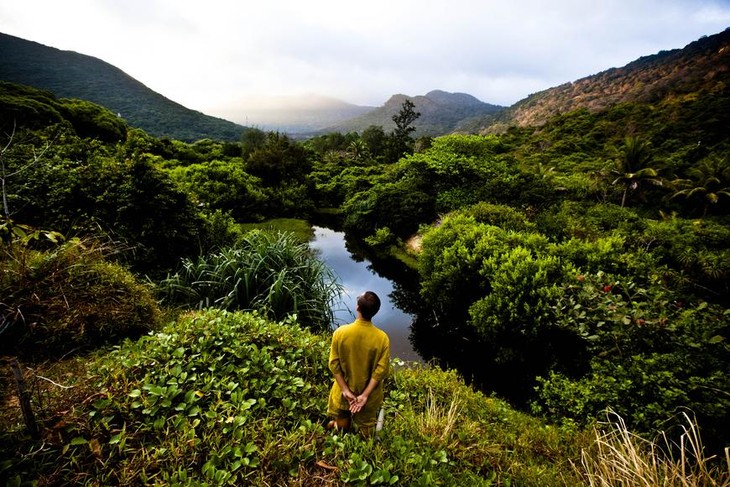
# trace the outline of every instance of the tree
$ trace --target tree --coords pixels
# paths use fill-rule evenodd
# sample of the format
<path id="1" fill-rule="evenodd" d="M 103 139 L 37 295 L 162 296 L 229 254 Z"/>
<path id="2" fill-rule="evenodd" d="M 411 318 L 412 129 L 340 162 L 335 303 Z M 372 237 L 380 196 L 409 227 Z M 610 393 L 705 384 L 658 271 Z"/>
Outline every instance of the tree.
<path id="1" fill-rule="evenodd" d="M 12 145 L 15 134 L 15 124 L 12 131 L 8 136 L 8 140 L 6 144 L 0 148 L 0 184 L 2 195 L 2 207 L 3 215 L 6 219 L 10 220 L 10 210 L 8 202 L 7 183 L 8 179 L 18 175 L 28 169 L 37 164 L 48 149 L 49 149 L 53 141 L 47 141 L 38 153 L 33 147 L 31 160 L 17 168 L 10 170 L 6 163 L 6 156 Z"/>
<path id="2" fill-rule="evenodd" d="M 679 179 L 672 182 L 677 187 L 682 188 L 672 195 L 672 198 L 681 197 L 688 199 L 701 199 L 703 202 L 703 218 L 711 205 L 717 205 L 721 198 L 730 198 L 730 165 L 727 158 L 712 157 L 702 160 L 697 166 L 690 169 L 687 172 L 689 179 Z"/>
<path id="3" fill-rule="evenodd" d="M 265 132 L 256 128 L 249 128 L 241 134 L 241 150 L 244 161 L 255 151 L 261 148 L 266 144 L 267 136 Z"/>
<path id="4" fill-rule="evenodd" d="M 388 138 L 384 131 L 382 126 L 371 125 L 363 131 L 361 135 L 361 140 L 365 143 L 369 153 L 375 159 L 379 159 L 386 155 L 387 149 Z"/>
<path id="5" fill-rule="evenodd" d="M 640 191 L 642 186 L 647 183 L 660 186 L 662 185 L 662 179 L 659 177 L 658 170 L 648 165 L 652 162 L 652 156 L 649 142 L 642 139 L 636 136 L 628 136 L 625 140 L 622 155 L 616 164 L 616 168 L 612 172 L 617 176 L 611 184 L 622 184 L 624 187 L 621 204 L 624 208 L 629 191 Z"/>
<path id="6" fill-rule="evenodd" d="M 262 179 L 263 183 L 268 186 L 276 186 L 286 182 L 303 182 L 307 174 L 311 171 L 312 165 L 307 152 L 302 146 L 283 134 L 271 132 L 266 135 L 264 143 L 253 151 L 248 158 L 246 165 L 247 172 Z"/>
<path id="7" fill-rule="evenodd" d="M 416 129 L 412 124 L 421 116 L 420 112 L 415 112 L 415 105 L 411 100 L 407 99 L 403 102 L 400 111 L 391 118 L 396 125 L 390 137 L 391 147 L 391 158 L 393 162 L 405 154 L 412 153 L 414 142 L 411 135 Z"/>

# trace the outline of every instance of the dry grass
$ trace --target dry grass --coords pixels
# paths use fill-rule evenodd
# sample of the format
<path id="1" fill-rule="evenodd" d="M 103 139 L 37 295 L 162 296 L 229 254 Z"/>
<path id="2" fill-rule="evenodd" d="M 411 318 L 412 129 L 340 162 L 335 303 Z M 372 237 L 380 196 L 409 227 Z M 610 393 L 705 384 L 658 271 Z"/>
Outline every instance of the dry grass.
<path id="1" fill-rule="evenodd" d="M 448 443 L 461 413 L 461 402 L 458 396 L 454 396 L 448 405 L 440 403 L 436 398 L 431 389 L 429 389 L 429 393 L 423 414 L 416 416 L 417 429 L 425 436 L 436 438 L 443 443 Z"/>
<path id="2" fill-rule="evenodd" d="M 630 432 L 622 418 L 615 413 L 609 411 L 609 418 L 615 418 L 607 423 L 608 429 L 595 429 L 596 440 L 592 448 L 582 452 L 583 473 L 586 477 L 590 486 L 602 487 L 625 486 L 645 486 L 649 487 L 664 486 L 690 487 L 711 486 L 726 487 L 730 486 L 730 449 L 725 450 L 725 462 L 715 456 L 707 456 L 701 440 L 700 433 L 696 423 L 689 415 L 683 413 L 685 425 L 678 441 L 673 441 L 664 432 L 654 443 Z"/>

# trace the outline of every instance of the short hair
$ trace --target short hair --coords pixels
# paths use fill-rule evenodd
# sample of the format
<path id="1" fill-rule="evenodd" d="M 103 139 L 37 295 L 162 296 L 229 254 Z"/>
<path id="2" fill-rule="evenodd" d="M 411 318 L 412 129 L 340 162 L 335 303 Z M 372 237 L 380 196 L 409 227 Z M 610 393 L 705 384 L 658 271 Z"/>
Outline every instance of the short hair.
<path id="1" fill-rule="evenodd" d="M 369 320 L 379 311 L 381 304 L 379 297 L 373 291 L 367 291 L 361 295 L 357 299 L 357 304 L 360 312 L 362 316 L 365 320 Z"/>

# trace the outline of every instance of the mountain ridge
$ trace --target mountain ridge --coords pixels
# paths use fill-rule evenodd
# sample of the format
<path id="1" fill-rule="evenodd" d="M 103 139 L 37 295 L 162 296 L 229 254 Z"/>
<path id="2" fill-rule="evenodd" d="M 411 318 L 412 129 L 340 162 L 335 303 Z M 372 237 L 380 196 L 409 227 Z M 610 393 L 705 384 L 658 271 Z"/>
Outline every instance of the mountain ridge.
<path id="1" fill-rule="evenodd" d="M 360 132 L 371 125 L 380 126 L 387 130 L 395 128 L 392 117 L 397 114 L 406 100 L 414 102 L 415 108 L 421 115 L 413 124 L 416 129 L 416 136 L 436 136 L 452 132 L 459 127 L 461 122 L 465 119 L 482 116 L 492 116 L 505 109 L 504 107 L 483 102 L 471 95 L 464 93 L 452 93 L 441 90 L 433 90 L 424 95 L 411 96 L 403 94 L 392 95 L 383 105 L 359 117 L 325 129 L 322 133 L 334 131 L 347 132 Z"/>
<path id="2" fill-rule="evenodd" d="M 517 102 L 497 116 L 496 120 L 488 118 L 472 121 L 467 130 L 478 133 L 489 133 L 503 130 L 511 125 L 524 126 L 541 126 L 552 116 L 581 108 L 597 111 L 625 102 L 655 103 L 671 96 L 679 97 L 697 92 L 703 92 L 719 89 L 730 81 L 730 27 L 719 33 L 703 37 L 688 44 L 683 48 L 664 51 L 641 57 L 621 67 L 615 67 L 572 81 L 534 93 Z"/>
<path id="3" fill-rule="evenodd" d="M 187 108 L 155 92 L 120 69 L 100 59 L 73 51 L 66 51 L 6 34 L 0 32 L 0 80 L 7 81 L 50 91 L 60 98 L 78 98 L 99 104 L 118 114 L 131 125 L 142 129 L 154 136 L 166 136 L 188 141 L 193 141 L 208 137 L 218 138 L 222 140 L 239 140 L 246 127 Z"/>
<path id="4" fill-rule="evenodd" d="M 485 103 L 468 94 L 433 90 L 423 95 L 410 96 L 401 93 L 393 95 L 380 107 L 364 107 L 340 101 L 325 109 L 290 100 L 283 108 L 261 108 L 232 105 L 221 110 L 238 119 L 237 123 L 190 110 L 153 91 L 121 70 L 99 59 L 71 51 L 65 51 L 0 33 L 0 79 L 48 90 L 60 97 L 78 98 L 97 103 L 121 115 L 133 126 L 141 128 L 154 136 L 168 136 L 188 141 L 209 137 L 224 140 L 237 140 L 246 128 L 240 122 L 251 122 L 267 130 L 280 130 L 308 136 L 334 132 L 360 132 L 372 125 L 394 129 L 393 117 L 406 99 L 412 101 L 421 116 L 414 124 L 416 136 L 436 136 L 451 133 L 498 133 L 511 126 L 541 126 L 552 116 L 582 108 L 595 112 L 623 102 L 654 103 L 664 99 L 722 90 L 730 83 L 730 27 L 719 33 L 702 37 L 684 47 L 641 57 L 621 67 L 616 67 L 531 94 L 509 107 Z"/>

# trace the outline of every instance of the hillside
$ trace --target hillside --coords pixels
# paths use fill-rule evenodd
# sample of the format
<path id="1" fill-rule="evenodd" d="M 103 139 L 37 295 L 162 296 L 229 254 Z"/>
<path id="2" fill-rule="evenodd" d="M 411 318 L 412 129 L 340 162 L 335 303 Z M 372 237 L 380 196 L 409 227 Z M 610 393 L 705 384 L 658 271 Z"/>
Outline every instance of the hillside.
<path id="1" fill-rule="evenodd" d="M 470 95 L 462 93 L 450 93 L 438 90 L 434 90 L 425 95 L 412 97 L 401 94 L 394 95 L 382 106 L 364 115 L 331 127 L 326 131 L 353 132 L 360 132 L 372 125 L 381 126 L 387 130 L 392 129 L 395 125 L 392 120 L 393 115 L 397 114 L 406 98 L 410 100 L 415 104 L 415 109 L 422 114 L 414 124 L 417 136 L 435 136 L 447 134 L 461 129 L 464 120 L 476 117 L 481 120 L 493 116 L 505 108 L 485 103 Z"/>
<path id="2" fill-rule="evenodd" d="M 155 92 L 117 68 L 99 59 L 70 51 L 64 51 L 0 33 L 0 80 L 26 85 L 51 91 L 58 97 L 88 100 L 103 106 L 118 114 L 132 126 L 140 128 L 155 136 L 166 136 L 185 141 L 192 141 L 208 138 L 223 140 L 238 140 L 245 127 L 189 109 Z"/>
<path id="3" fill-rule="evenodd" d="M 525 126 L 541 126 L 552 116 L 582 108 L 595 112 L 625 102 L 655 103 L 673 97 L 695 96 L 706 93 L 712 93 L 725 89 L 730 79 L 730 28 L 720 33 L 702 38 L 689 44 L 685 48 L 661 52 L 640 58 L 623 67 L 611 69 L 533 94 L 499 114 L 497 125 L 488 117 L 473 121 L 465 128 L 473 132 L 492 132 L 512 125 Z"/>

